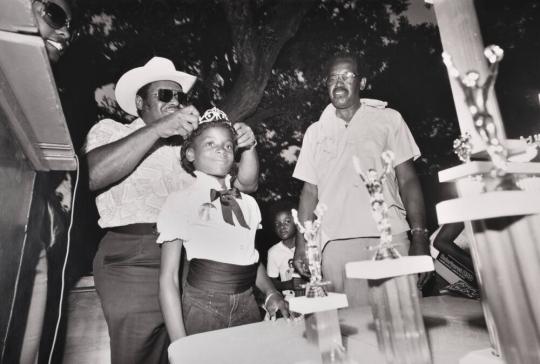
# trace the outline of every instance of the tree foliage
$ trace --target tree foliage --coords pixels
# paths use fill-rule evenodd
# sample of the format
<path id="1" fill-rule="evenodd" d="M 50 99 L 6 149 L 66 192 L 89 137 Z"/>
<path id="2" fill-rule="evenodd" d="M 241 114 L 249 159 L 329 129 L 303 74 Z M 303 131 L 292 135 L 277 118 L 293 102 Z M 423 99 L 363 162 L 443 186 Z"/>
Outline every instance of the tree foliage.
<path id="1" fill-rule="evenodd" d="M 540 39 L 538 35 L 540 31 L 540 3 L 533 0 L 526 0 L 514 2 L 499 0 L 476 0 L 476 7 L 485 44 L 496 44 L 503 48 L 505 52 L 504 58 L 500 64 L 497 82 L 495 86 L 506 130 L 509 137 L 516 138 L 540 133 L 540 68 L 537 63 L 540 58 Z"/>
<path id="2" fill-rule="evenodd" d="M 246 121 L 256 132 L 261 163 L 261 173 L 258 200 L 264 204 L 281 199 L 298 199 L 300 184 L 291 177 L 305 129 L 317 119 L 328 102 L 324 81 L 324 61 L 336 51 L 347 50 L 357 54 L 362 59 L 369 86 L 362 96 L 385 100 L 403 115 L 424 154 L 417 165 L 422 175 L 434 177 L 438 170 L 458 163 L 451 149 L 452 141 L 459 133 L 447 75 L 440 58 L 441 47 L 436 24 L 411 25 L 403 15 L 409 0 L 235 0 L 77 0 L 80 11 L 81 35 L 65 58 L 60 79 L 73 113 L 67 117 L 77 146 L 81 146 L 87 131 L 94 122 L 103 117 L 128 120 L 112 99 L 112 85 L 126 70 L 143 64 L 154 55 L 170 58 L 178 68 L 197 75 L 199 79 L 193 91 L 193 102 L 201 111 L 214 104 L 225 109 L 234 121 Z M 515 136 L 537 133 L 539 80 L 540 74 L 536 62 L 540 55 L 540 45 L 536 35 L 539 29 L 540 9 L 535 1 L 514 2 L 478 0 L 477 7 L 486 44 L 497 43 L 506 50 L 496 87 L 509 134 Z M 98 105 L 93 100 L 97 89 Z"/>

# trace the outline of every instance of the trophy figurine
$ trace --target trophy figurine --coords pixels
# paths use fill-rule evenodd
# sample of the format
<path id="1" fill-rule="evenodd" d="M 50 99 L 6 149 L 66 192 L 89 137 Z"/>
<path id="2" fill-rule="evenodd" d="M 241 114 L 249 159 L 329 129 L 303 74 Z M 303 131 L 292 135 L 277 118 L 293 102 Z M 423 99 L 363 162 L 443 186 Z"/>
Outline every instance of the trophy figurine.
<path id="1" fill-rule="evenodd" d="M 489 93 L 495 82 L 498 72 L 498 68 L 499 62 L 503 59 L 504 53 L 502 49 L 494 44 L 485 48 L 484 54 L 489 64 L 489 73 L 484 82 L 480 84 L 480 76 L 478 72 L 474 71 L 468 71 L 463 77 L 453 63 L 451 56 L 444 51 L 442 55 L 443 61 L 448 70 L 450 76 L 456 80 L 461 87 L 465 96 L 465 101 L 472 117 L 474 126 L 479 135 L 486 145 L 486 149 L 490 157 L 496 168 L 496 174 L 500 176 L 504 174 L 506 170 L 508 153 L 506 148 L 499 137 L 497 127 L 491 115 L 487 109 L 487 101 Z"/>
<path id="2" fill-rule="evenodd" d="M 416 285 L 416 273 L 434 270 L 433 262 L 429 256 L 420 256 L 402 257 L 392 244 L 391 226 L 388 219 L 388 207 L 384 199 L 383 189 L 387 173 L 391 170 L 394 157 L 392 151 L 387 151 L 382 154 L 384 169 L 381 173 L 371 169 L 364 173 L 357 158 L 353 160 L 355 169 L 368 191 L 370 198 L 372 216 L 376 222 L 380 237 L 380 241 L 372 260 L 346 263 L 346 273 L 348 278 L 368 279 L 369 293 L 369 299 L 375 325 L 379 350 L 384 356 L 387 364 L 431 364 L 431 356 L 419 303 L 419 291 Z"/>
<path id="3" fill-rule="evenodd" d="M 307 283 L 305 288 L 307 297 L 323 297 L 327 296 L 327 292 L 324 286 L 329 284 L 330 282 L 322 282 L 321 237 L 321 221 L 326 209 L 326 205 L 322 204 L 318 204 L 314 212 L 316 218 L 313 222 L 308 220 L 303 225 L 298 219 L 298 215 L 297 211 L 293 209 L 292 212 L 293 219 L 299 230 L 304 236 L 306 243 L 306 255 L 308 262 L 308 267 L 310 274 L 310 281 Z"/>

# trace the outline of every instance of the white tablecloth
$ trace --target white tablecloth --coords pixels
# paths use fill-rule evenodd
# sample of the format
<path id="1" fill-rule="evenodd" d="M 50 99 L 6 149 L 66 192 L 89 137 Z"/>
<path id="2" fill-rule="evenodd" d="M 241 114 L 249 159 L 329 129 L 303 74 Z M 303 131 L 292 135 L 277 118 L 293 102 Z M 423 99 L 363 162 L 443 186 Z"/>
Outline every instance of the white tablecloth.
<path id="1" fill-rule="evenodd" d="M 310 364 L 321 363 L 320 355 L 316 347 L 307 342 L 304 336 L 305 327 L 303 321 L 289 323 L 281 319 L 274 322 L 264 322 L 189 336 L 173 342 L 169 348 L 169 357 L 171 364 L 289 364 Z M 425 298 L 421 300 L 421 307 L 435 364 L 455 364 L 470 351 L 482 349 L 489 347 L 489 339 L 479 301 L 444 296 Z M 350 358 L 359 363 L 384 363 L 384 358 L 378 351 L 370 306 L 361 308 L 343 309 L 339 311 L 340 323 L 343 340 Z"/>

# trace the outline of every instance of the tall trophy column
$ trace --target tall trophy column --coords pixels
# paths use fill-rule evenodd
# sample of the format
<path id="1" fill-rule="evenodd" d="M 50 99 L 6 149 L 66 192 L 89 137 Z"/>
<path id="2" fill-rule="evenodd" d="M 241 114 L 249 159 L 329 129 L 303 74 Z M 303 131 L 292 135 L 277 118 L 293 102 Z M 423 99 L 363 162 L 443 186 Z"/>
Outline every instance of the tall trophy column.
<path id="1" fill-rule="evenodd" d="M 462 89 L 481 147 L 487 151 L 490 161 L 472 161 L 465 151 L 479 148 L 460 148 L 460 157 L 465 163 L 456 167 L 441 171 L 438 176 L 441 182 L 455 181 L 460 198 L 440 202 L 437 206 L 438 219 L 441 224 L 465 221 L 471 237 L 471 250 L 480 285 L 483 304 L 488 308 L 486 318 L 497 339 L 503 362 L 513 364 L 540 363 L 540 307 L 538 303 L 540 284 L 540 163 L 514 162 L 505 140 L 500 138 L 500 132 L 489 111 L 486 102 L 496 77 L 498 64 L 503 59 L 503 50 L 496 46 L 489 46 L 483 51 L 489 65 L 489 73 L 482 82 L 477 71 L 469 71 L 463 75 L 452 61 L 451 55 L 444 53 L 443 58 L 450 75 Z M 460 363 L 495 363 L 501 361 L 489 351 L 468 354 Z M 525 152 L 520 154 L 518 160 L 536 155 L 536 145 L 530 145 Z"/>
<path id="2" fill-rule="evenodd" d="M 419 290 L 416 284 L 416 273 L 435 270 L 431 257 L 427 256 L 418 256 L 402 257 L 392 244 L 391 226 L 387 214 L 388 207 L 384 199 L 383 188 L 386 175 L 391 170 L 394 157 L 392 152 L 387 151 L 381 156 L 386 167 L 380 174 L 371 168 L 366 174 L 362 171 L 359 162 L 355 159 L 354 164 L 356 171 L 365 185 L 370 196 L 371 211 L 380 233 L 380 242 L 371 261 L 352 262 L 346 264 L 346 273 L 348 278 L 368 279 L 369 289 L 369 300 L 375 325 L 379 350 L 384 356 L 387 364 L 428 364 L 432 362 L 431 355 L 419 303 Z"/>

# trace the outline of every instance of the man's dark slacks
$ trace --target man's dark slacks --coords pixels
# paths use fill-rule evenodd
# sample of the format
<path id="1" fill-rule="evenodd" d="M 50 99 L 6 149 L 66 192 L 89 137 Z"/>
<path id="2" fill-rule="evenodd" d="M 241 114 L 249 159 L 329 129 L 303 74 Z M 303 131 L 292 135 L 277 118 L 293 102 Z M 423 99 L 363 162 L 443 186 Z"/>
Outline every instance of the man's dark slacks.
<path id="1" fill-rule="evenodd" d="M 110 337 L 111 356 L 112 364 L 140 364 L 168 363 L 167 352 L 169 341 L 159 303 L 158 294 L 160 255 L 160 249 L 156 241 L 156 235 L 151 233 L 142 234 L 108 231 L 102 240 L 94 260 L 94 273 L 96 288 L 100 298 L 107 323 Z"/>

